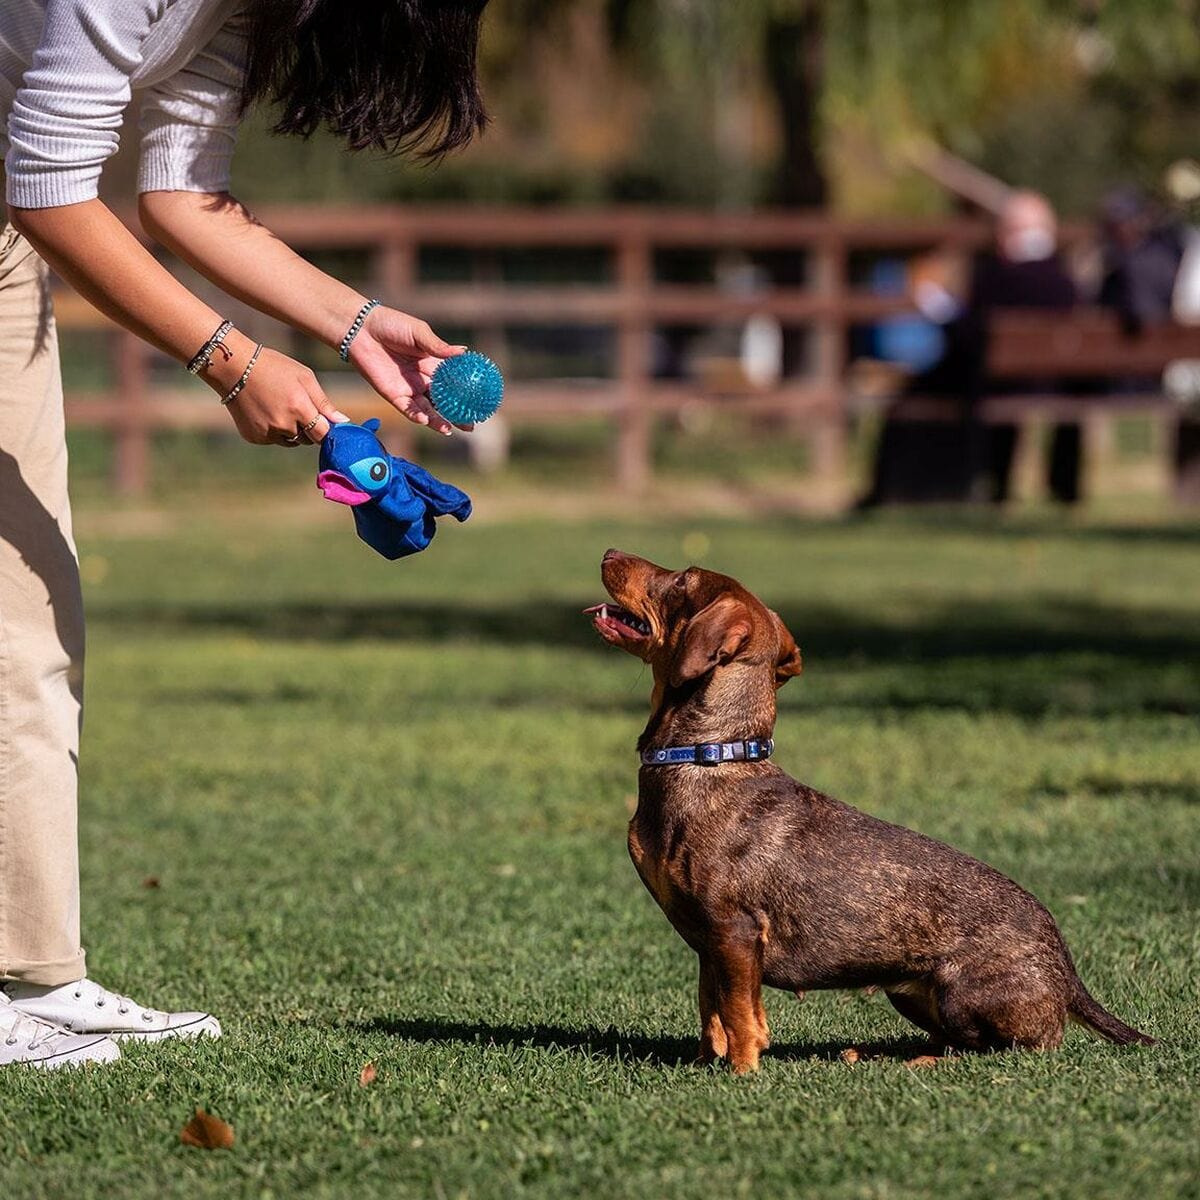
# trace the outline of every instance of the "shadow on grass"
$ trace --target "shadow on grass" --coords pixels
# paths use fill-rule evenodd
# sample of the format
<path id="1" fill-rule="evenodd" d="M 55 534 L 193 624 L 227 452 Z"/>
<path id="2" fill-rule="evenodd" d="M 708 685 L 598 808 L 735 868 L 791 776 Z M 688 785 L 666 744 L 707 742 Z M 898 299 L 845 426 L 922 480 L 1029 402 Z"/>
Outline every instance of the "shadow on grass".
<path id="1" fill-rule="evenodd" d="M 873 622 L 855 611 L 794 601 L 775 605 L 811 656 L 824 659 L 855 657 L 876 663 L 941 661 L 951 658 L 1088 652 L 1150 662 L 1185 662 L 1200 653 L 1200 624 L 1191 611 L 1164 609 L 1136 612 L 1095 602 L 1043 600 L 1012 604 L 957 599 L 951 603 L 928 606 L 917 619 Z M 137 604 L 88 608 L 92 620 L 141 629 L 238 632 L 273 640 L 334 642 L 359 640 L 482 641 L 510 646 L 533 645 L 574 647 L 609 652 L 575 606 L 532 599 L 503 604 L 290 602 L 237 605 Z"/>
<path id="2" fill-rule="evenodd" d="M 873 619 L 859 611 L 793 600 L 778 606 L 813 668 L 830 677 L 842 669 L 903 668 L 903 672 L 865 697 L 848 694 L 822 701 L 838 707 L 907 710 L 938 708 L 972 711 L 1007 711 L 1031 717 L 1054 711 L 1188 715 L 1200 709 L 1200 672 L 1176 669 L 1200 659 L 1200 622 L 1186 609 L 1127 610 L 1098 602 L 1042 600 L 1018 604 L 963 600 L 926 606 L 918 613 Z M 90 618 L 124 629 L 171 633 L 231 633 L 290 643 L 348 644 L 365 640 L 432 645 L 458 642 L 516 649 L 534 646 L 612 655 L 574 605 L 534 599 L 523 603 L 324 603 L 127 605 L 90 609 Z M 621 703 L 579 697 L 571 702 L 590 709 L 644 709 L 645 698 L 640 690 Z M 212 702 L 257 703 L 265 697 L 232 689 L 227 695 L 212 694 Z M 275 698 L 289 703 L 310 699 L 301 690 Z M 517 685 L 516 702 L 540 699 Z"/>
<path id="3" fill-rule="evenodd" d="M 1181 802 L 1187 804 L 1200 804 L 1200 781 L 1167 780 L 1152 778 L 1130 778 L 1101 775 L 1087 775 L 1072 784 L 1043 783 L 1031 788 L 1031 792 L 1058 799 L 1082 793 L 1097 798 L 1127 796 L 1143 801 Z"/>
<path id="4" fill-rule="evenodd" d="M 376 1019 L 356 1024 L 361 1032 L 379 1033 L 422 1044 L 452 1043 L 512 1048 L 533 1047 L 657 1066 L 686 1066 L 695 1062 L 697 1039 L 629 1034 L 610 1027 L 569 1028 L 555 1025 L 519 1025 L 427 1019 Z M 852 1044 L 837 1042 L 790 1042 L 773 1044 L 766 1056 L 787 1061 L 814 1060 L 836 1061 Z M 915 1036 L 852 1045 L 862 1059 L 907 1060 L 929 1051 L 929 1041 Z"/>
<path id="5" fill-rule="evenodd" d="M 1145 524 L 1075 523 L 1058 513 L 1035 517 L 1016 517 L 1006 512 L 958 505 L 929 505 L 879 509 L 837 517 L 818 524 L 816 528 L 836 531 L 845 528 L 876 527 L 879 531 L 908 530 L 924 534 L 965 533 L 1005 541 L 1035 538 L 1056 541 L 1113 541 L 1151 545 L 1177 546 L 1200 544 L 1200 524 L 1189 518 L 1166 522 L 1149 522 Z M 774 518 L 779 524 L 811 535 L 814 526 L 812 518 L 780 515 Z"/>

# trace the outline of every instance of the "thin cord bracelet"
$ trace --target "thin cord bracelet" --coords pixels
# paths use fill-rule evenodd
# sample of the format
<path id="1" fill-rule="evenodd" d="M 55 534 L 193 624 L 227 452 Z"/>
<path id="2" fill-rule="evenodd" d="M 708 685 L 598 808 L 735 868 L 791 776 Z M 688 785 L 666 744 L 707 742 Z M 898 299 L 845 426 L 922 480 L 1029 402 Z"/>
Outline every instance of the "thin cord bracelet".
<path id="1" fill-rule="evenodd" d="M 186 368 L 189 374 L 197 374 L 211 363 L 213 356 L 218 349 L 224 354 L 226 361 L 233 355 L 223 344 L 226 337 L 233 330 L 233 321 L 223 320 L 214 333 L 204 344 L 188 363 Z"/>
<path id="2" fill-rule="evenodd" d="M 245 386 L 263 348 L 263 343 L 258 343 L 246 367 L 239 380 L 221 400 L 222 405 L 227 406 L 238 396 Z"/>
<path id="3" fill-rule="evenodd" d="M 342 362 L 348 362 L 350 346 L 362 328 L 368 314 L 381 303 L 378 299 L 371 299 L 364 304 L 357 314 L 339 345 L 339 356 Z"/>

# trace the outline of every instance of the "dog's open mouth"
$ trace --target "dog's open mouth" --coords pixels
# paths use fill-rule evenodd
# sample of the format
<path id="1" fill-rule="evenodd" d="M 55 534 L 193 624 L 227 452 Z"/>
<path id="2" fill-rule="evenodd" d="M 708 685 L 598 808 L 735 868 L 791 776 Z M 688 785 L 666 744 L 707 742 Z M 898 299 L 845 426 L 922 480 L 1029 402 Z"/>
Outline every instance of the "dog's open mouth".
<path id="1" fill-rule="evenodd" d="M 585 609 L 583 614 L 593 616 L 593 623 L 600 635 L 610 642 L 641 642 L 650 637 L 652 631 L 649 624 L 624 608 L 611 602 L 604 602 Z"/>

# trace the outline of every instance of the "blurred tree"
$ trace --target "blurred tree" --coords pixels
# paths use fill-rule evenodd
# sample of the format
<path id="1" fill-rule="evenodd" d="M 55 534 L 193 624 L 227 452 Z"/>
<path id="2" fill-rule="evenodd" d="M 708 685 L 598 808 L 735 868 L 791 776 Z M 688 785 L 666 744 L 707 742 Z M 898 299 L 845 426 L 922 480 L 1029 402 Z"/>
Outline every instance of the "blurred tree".
<path id="1" fill-rule="evenodd" d="M 1041 188 L 1070 212 L 1088 208 L 1115 174 L 1153 183 L 1170 160 L 1192 150 L 1195 107 L 1200 89 L 1199 0 L 491 0 L 481 59 L 496 123 L 481 145 L 433 170 L 340 155 L 319 138 L 308 146 L 266 141 L 263 121 L 247 129 L 238 168 L 250 194 L 267 198 L 289 195 L 584 202 L 623 199 L 739 205 L 760 202 L 806 205 L 828 201 L 848 211 L 931 209 L 946 203 L 942 193 L 908 169 L 905 151 L 915 138 L 930 137 L 1012 182 Z"/>
<path id="2" fill-rule="evenodd" d="M 894 207 L 905 147 L 916 137 L 930 136 L 1010 177 L 1002 160 L 1011 155 L 1024 180 L 1078 203 L 1069 175 L 1079 164 L 1094 190 L 1095 172 L 1118 161 L 1143 174 L 1161 170 L 1164 158 L 1182 150 L 1192 122 L 1178 120 L 1194 103 L 1200 77 L 1199 0 L 756 0 L 605 0 L 612 44 L 640 77 L 667 94 L 703 92 L 709 112 L 709 135 L 721 169 L 733 181 L 742 169 L 738 146 L 753 141 L 754 99 L 767 104 L 774 129 L 773 168 L 758 179 L 757 198 L 792 205 L 822 204 L 831 193 L 843 205 L 855 206 L 854 193 L 864 191 L 869 208 L 881 176 L 883 201 Z M 498 0 L 496 19 L 517 29 L 546 29 L 581 0 Z M 1074 161 L 1069 125 L 1082 124 L 1082 165 Z M 737 127 L 738 91 L 750 98 Z M 916 186 L 916 203 L 928 204 L 931 189 Z M 738 200 L 736 183 L 725 183 L 726 199 Z M 1053 119 L 1036 121 L 1039 108 Z"/>
<path id="3" fill-rule="evenodd" d="M 881 164 L 894 169 L 911 138 L 927 134 L 1012 183 L 1040 188 L 1067 211 L 1090 210 L 1098 194 L 1118 178 L 1132 176 L 1153 187 L 1171 159 L 1194 152 L 1193 124 L 1200 83 L 1200 4 L 1195 0 L 1018 0 L 912 4 L 899 0 L 849 0 L 829 6 L 826 125 L 870 145 Z"/>

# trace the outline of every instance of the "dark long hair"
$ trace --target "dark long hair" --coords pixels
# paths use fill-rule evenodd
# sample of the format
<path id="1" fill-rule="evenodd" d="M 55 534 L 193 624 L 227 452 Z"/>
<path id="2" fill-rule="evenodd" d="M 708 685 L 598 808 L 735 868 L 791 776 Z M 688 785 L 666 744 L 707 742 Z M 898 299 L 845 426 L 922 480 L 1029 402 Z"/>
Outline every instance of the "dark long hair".
<path id="1" fill-rule="evenodd" d="M 481 15 L 488 0 L 251 0 L 249 7 L 249 51 L 242 107 L 264 100 L 282 109 L 274 131 L 308 137 L 322 125 L 342 137 L 353 150 L 371 149 L 436 158 L 469 142 L 487 121 L 477 77 L 476 61 Z"/>

